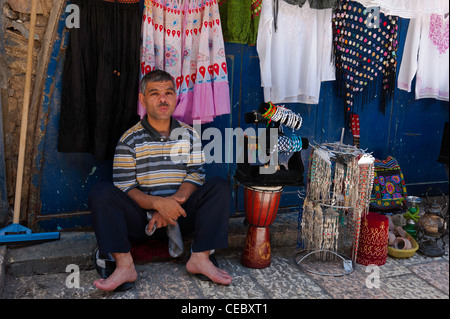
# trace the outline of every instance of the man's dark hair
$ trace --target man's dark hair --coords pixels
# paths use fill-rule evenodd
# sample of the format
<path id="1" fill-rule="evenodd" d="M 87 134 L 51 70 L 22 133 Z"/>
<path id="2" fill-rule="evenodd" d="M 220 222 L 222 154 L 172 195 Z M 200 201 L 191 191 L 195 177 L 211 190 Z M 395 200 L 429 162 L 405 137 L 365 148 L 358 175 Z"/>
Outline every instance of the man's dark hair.
<path id="1" fill-rule="evenodd" d="M 168 81 L 172 82 L 172 83 L 175 89 L 176 88 L 174 79 L 171 74 L 167 72 L 162 70 L 157 69 L 148 73 L 142 78 L 140 86 L 140 92 L 145 95 L 145 91 L 147 87 L 147 83 L 152 82 L 163 82 Z"/>

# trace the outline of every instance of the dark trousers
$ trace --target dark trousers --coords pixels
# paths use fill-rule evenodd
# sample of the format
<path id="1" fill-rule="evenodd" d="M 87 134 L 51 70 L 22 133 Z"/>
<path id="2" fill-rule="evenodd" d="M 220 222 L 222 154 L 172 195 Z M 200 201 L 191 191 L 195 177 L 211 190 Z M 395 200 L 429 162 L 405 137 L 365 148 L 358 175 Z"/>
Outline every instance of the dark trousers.
<path id="1" fill-rule="evenodd" d="M 145 234 L 145 228 L 148 222 L 146 215 L 146 211 L 139 207 L 134 200 L 111 183 L 102 182 L 95 185 L 90 192 L 89 201 L 93 225 L 99 249 L 102 254 L 111 253 L 123 253 L 130 252 L 132 243 L 141 243 L 151 239 L 160 239 L 165 237 L 165 228 L 160 228 L 150 237 Z M 192 251 L 197 252 L 228 247 L 228 223 L 230 215 L 230 192 L 228 183 L 223 178 L 215 177 L 204 183 L 182 206 L 186 212 L 187 217 L 179 217 L 178 221 L 183 237 L 193 234 Z"/>

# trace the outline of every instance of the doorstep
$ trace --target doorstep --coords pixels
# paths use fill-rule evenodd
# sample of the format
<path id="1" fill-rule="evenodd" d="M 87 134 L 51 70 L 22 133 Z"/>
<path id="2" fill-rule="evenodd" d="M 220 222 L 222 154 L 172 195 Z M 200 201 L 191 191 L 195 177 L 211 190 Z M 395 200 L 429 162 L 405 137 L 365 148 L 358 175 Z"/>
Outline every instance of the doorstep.
<path id="1" fill-rule="evenodd" d="M 5 272 L 12 276 L 25 276 L 66 272 L 66 267 L 71 264 L 75 264 L 81 269 L 87 270 L 95 268 L 92 262 L 92 256 L 94 251 L 97 247 L 95 235 L 93 231 L 81 232 L 66 232 L 62 231 L 59 240 L 26 246 L 18 248 L 6 248 L 6 246 L 0 246 L 0 294 L 2 289 L 4 280 Z M 298 212 L 289 212 L 278 214 L 274 223 L 270 226 L 271 244 L 272 248 L 283 246 L 292 246 L 296 244 L 297 236 Z M 248 227 L 244 223 L 244 217 L 231 217 L 229 225 L 229 246 L 227 250 L 235 249 L 240 250 L 244 248 Z"/>

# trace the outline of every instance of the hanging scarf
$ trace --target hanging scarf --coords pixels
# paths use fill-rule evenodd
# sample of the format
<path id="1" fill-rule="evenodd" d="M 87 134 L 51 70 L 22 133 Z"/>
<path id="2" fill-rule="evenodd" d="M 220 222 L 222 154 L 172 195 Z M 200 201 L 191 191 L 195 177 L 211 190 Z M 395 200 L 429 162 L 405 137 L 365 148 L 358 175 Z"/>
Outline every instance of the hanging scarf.
<path id="1" fill-rule="evenodd" d="M 396 55 L 398 44 L 398 17 L 385 15 L 371 10 L 354 1 L 343 0 L 340 6 L 335 10 L 333 18 L 334 55 L 336 67 L 336 77 L 339 90 L 344 97 L 346 114 L 352 113 L 361 107 L 367 104 L 377 96 L 380 96 L 380 109 L 384 113 L 386 105 L 392 94 L 395 86 L 396 68 L 397 64 Z"/>

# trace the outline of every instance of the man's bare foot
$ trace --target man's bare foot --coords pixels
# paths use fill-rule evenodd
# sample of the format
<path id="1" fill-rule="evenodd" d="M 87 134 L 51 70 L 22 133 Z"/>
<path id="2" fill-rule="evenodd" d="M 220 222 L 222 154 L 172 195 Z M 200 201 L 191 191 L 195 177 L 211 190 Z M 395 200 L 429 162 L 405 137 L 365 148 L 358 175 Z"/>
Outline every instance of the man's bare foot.
<path id="1" fill-rule="evenodd" d="M 127 282 L 134 282 L 137 278 L 137 273 L 135 269 L 133 261 L 130 253 L 112 253 L 113 256 L 116 262 L 116 268 L 109 278 L 101 279 L 94 281 L 94 285 L 99 289 L 105 291 L 114 291 L 118 287 L 123 284 Z"/>
<path id="2" fill-rule="evenodd" d="M 202 274 L 206 276 L 214 282 L 220 284 L 228 285 L 232 282 L 232 277 L 225 271 L 217 267 L 213 264 L 209 258 L 209 251 L 204 251 L 206 252 L 192 253 L 190 258 L 187 263 L 186 266 L 187 271 L 192 274 Z"/>

